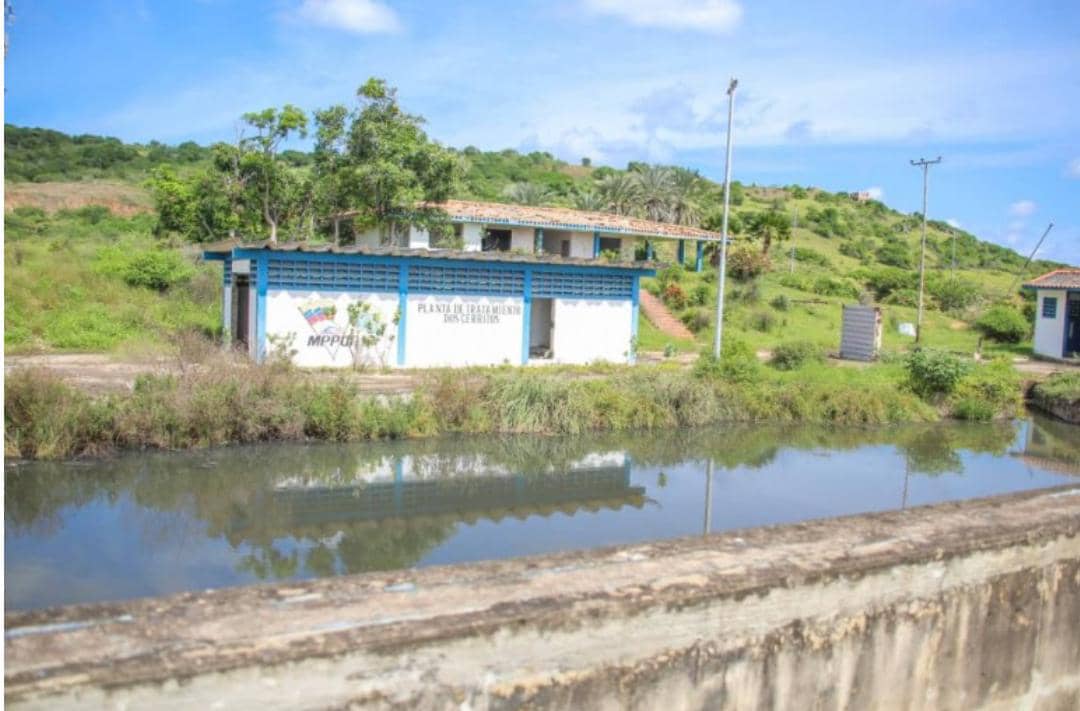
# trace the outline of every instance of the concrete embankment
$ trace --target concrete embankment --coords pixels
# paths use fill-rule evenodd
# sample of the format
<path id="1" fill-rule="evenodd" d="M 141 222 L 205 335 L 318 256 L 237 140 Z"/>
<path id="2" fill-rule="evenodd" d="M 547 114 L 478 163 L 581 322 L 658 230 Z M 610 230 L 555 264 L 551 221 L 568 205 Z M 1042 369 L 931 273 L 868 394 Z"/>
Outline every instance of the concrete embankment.
<path id="1" fill-rule="evenodd" d="M 6 701 L 12 708 L 218 708 L 468 708 L 652 709 L 825 708 L 1069 709 L 1080 707 L 1080 486 L 969 502 L 587 552 L 190 594 L 113 604 L 77 606 L 6 615 Z"/>

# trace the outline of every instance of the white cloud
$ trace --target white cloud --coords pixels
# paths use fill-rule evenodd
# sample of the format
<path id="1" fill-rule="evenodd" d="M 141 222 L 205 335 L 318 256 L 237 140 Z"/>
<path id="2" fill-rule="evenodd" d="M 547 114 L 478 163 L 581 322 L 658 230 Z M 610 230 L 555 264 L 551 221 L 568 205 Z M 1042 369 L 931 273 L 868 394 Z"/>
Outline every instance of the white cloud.
<path id="1" fill-rule="evenodd" d="M 737 25 L 742 15 L 742 7 L 734 0 L 584 0 L 584 8 L 595 13 L 616 17 L 636 26 L 680 30 L 692 30 L 716 33 L 727 33 Z"/>
<path id="2" fill-rule="evenodd" d="M 1070 161 L 1066 168 L 1066 175 L 1071 178 L 1080 178 L 1080 156 Z"/>
<path id="3" fill-rule="evenodd" d="M 865 190 L 868 194 L 871 199 L 879 201 L 883 200 L 884 196 L 884 190 L 879 186 L 872 186 Z"/>
<path id="4" fill-rule="evenodd" d="M 962 225 L 960 221 L 955 218 L 948 218 L 945 223 L 955 229 L 961 229 Z"/>
<path id="5" fill-rule="evenodd" d="M 1035 212 L 1037 207 L 1036 203 L 1030 200 L 1021 200 L 1010 205 L 1009 210 L 1010 215 L 1018 217 L 1026 217 L 1031 215 Z"/>
<path id="6" fill-rule="evenodd" d="M 296 16 L 303 21 L 316 25 L 362 34 L 391 33 L 400 30 L 400 23 L 396 14 L 392 9 L 378 0 L 303 0 L 296 12 Z"/>

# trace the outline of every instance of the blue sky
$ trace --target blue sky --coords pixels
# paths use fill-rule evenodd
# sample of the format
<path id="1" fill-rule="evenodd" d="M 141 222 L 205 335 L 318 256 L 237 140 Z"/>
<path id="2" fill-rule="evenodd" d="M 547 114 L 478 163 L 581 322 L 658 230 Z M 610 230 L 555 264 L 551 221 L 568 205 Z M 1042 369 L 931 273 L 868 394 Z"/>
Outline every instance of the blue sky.
<path id="1" fill-rule="evenodd" d="M 584 0 L 441 2 L 421 0 L 16 1 L 6 66 L 6 122 L 139 140 L 208 141 L 232 138 L 241 112 L 291 102 L 309 109 L 350 100 L 357 86 L 374 74 L 397 86 L 407 108 L 428 118 L 430 135 L 448 145 L 547 150 L 567 160 L 622 165 L 634 159 L 692 166 L 711 178 L 722 177 L 727 79 L 739 77 L 733 175 L 746 183 L 818 185 L 833 190 L 874 189 L 888 205 L 907 212 L 920 209 L 921 175 L 908 160 L 943 155 L 944 163 L 932 170 L 929 215 L 1024 252 L 1031 249 L 1050 220 L 1056 225 L 1039 256 L 1080 263 L 1080 3 L 1073 1 L 938 0 L 798 2 L 771 0 Z"/>

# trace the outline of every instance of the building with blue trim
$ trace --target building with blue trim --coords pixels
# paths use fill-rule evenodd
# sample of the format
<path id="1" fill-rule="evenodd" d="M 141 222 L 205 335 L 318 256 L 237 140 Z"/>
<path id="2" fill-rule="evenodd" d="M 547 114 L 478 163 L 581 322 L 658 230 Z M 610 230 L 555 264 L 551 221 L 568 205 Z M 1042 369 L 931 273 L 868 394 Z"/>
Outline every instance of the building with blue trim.
<path id="1" fill-rule="evenodd" d="M 1066 268 L 1050 272 L 1025 283 L 1024 287 L 1036 291 L 1035 323 L 1033 343 L 1033 353 L 1046 358 L 1059 359 L 1080 358 L 1080 269 Z"/>
<path id="2" fill-rule="evenodd" d="M 653 264 L 501 250 L 457 251 L 420 248 L 314 245 L 306 243 L 231 242 L 205 248 L 204 257 L 224 262 L 223 312 L 227 341 L 260 361 L 278 353 L 305 367 L 397 366 L 421 367 L 546 363 L 633 362 L 637 334 L 639 278 L 656 274 Z"/>

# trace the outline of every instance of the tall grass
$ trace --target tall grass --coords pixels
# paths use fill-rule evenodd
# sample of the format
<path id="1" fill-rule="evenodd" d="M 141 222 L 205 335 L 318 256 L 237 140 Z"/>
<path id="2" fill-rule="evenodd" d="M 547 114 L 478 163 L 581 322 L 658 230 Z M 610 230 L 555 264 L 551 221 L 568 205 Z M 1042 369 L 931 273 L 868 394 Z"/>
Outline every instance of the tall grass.
<path id="1" fill-rule="evenodd" d="M 412 396 L 386 396 L 361 393 L 347 375 L 330 381 L 281 364 L 256 365 L 218 355 L 176 374 L 139 377 L 131 391 L 91 396 L 41 371 L 20 371 L 10 374 L 5 392 L 5 453 L 9 456 L 51 459 L 104 453 L 114 449 L 143 448 L 174 449 L 271 440 L 353 440 L 425 436 L 443 433 L 512 433 L 579 434 L 587 432 L 690 427 L 723 422 L 805 422 L 859 425 L 936 420 L 938 412 L 898 384 L 903 371 L 889 365 L 860 372 L 820 366 L 804 367 L 797 376 L 761 368 L 750 377 L 734 381 L 703 368 L 694 373 L 662 367 L 621 368 L 603 374 L 540 370 L 495 369 L 432 373 Z"/>

